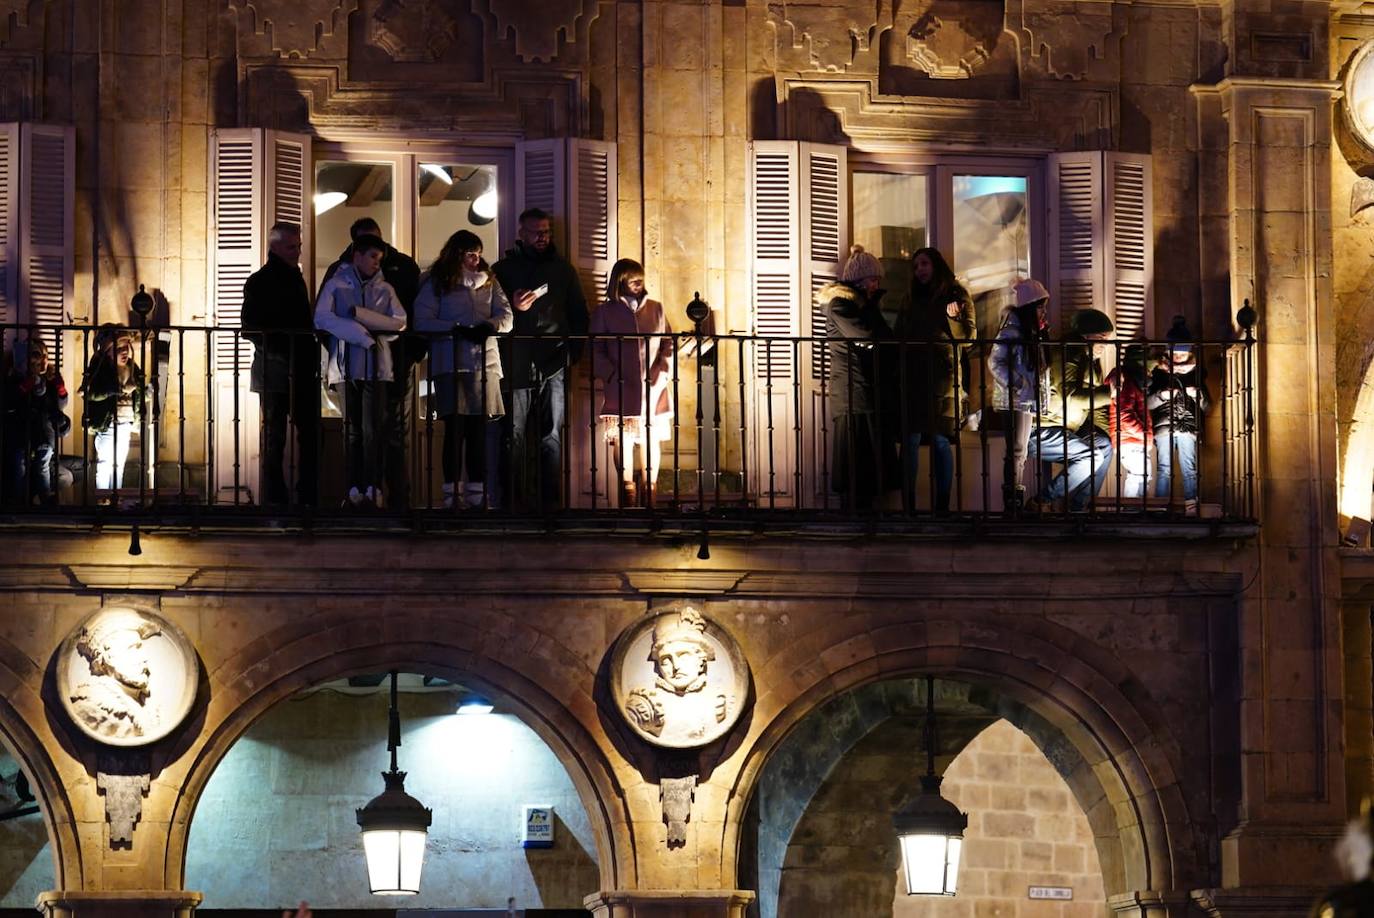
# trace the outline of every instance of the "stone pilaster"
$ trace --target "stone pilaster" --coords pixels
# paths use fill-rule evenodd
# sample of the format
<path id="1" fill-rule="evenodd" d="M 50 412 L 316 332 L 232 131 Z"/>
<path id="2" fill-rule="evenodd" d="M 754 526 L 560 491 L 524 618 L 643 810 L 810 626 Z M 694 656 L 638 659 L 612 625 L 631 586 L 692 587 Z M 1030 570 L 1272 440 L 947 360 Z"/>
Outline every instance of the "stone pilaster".
<path id="1" fill-rule="evenodd" d="M 747 907 L 754 899 L 754 892 L 738 890 L 616 890 L 601 892 L 588 897 L 584 903 L 596 918 L 743 918 Z"/>
<path id="2" fill-rule="evenodd" d="M 1338 532 L 1335 503 L 1336 447 L 1334 368 L 1335 329 L 1331 290 L 1330 165 L 1335 84 L 1317 80 L 1235 77 L 1215 86 L 1225 124 L 1231 215 L 1229 226 L 1232 303 L 1249 298 L 1258 309 L 1260 346 L 1256 357 L 1257 489 L 1262 525 L 1257 566 L 1242 602 L 1240 631 L 1242 794 L 1239 826 L 1223 843 L 1223 885 L 1229 888 L 1271 885 L 1298 876 L 1319 884 L 1335 875 L 1329 847 L 1345 814 L 1345 764 L 1340 753 L 1343 713 Z"/>
<path id="3" fill-rule="evenodd" d="M 1168 891 L 1140 890 L 1108 897 L 1107 904 L 1114 918 L 1190 918 L 1197 915 L 1191 895 L 1187 891 L 1173 890 Z"/>
<path id="4" fill-rule="evenodd" d="M 40 894 L 34 906 L 44 918 L 190 918 L 203 898 L 200 892 L 186 891 L 129 890 L 112 892 L 52 891 Z"/>

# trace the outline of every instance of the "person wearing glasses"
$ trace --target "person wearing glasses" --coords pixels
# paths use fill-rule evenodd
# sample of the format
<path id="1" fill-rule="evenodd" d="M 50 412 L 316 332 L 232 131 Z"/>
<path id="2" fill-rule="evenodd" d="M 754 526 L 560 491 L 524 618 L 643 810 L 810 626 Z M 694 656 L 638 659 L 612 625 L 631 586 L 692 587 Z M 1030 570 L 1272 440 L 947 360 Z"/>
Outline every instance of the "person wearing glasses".
<path id="1" fill-rule="evenodd" d="M 566 402 L 565 386 L 568 368 L 579 359 L 589 324 L 588 308 L 576 268 L 557 251 L 552 238 L 552 218 L 547 212 L 533 207 L 520 215 L 517 242 L 492 269 L 514 310 L 513 335 L 502 339 L 501 359 L 505 390 L 509 395 L 504 423 L 504 449 L 498 452 L 507 473 L 495 476 L 488 504 L 495 506 L 508 500 L 526 509 L 552 510 L 561 506 L 562 442 Z M 506 485 L 513 486 L 514 494 L 502 494 Z M 537 438 L 537 451 L 530 441 Z"/>

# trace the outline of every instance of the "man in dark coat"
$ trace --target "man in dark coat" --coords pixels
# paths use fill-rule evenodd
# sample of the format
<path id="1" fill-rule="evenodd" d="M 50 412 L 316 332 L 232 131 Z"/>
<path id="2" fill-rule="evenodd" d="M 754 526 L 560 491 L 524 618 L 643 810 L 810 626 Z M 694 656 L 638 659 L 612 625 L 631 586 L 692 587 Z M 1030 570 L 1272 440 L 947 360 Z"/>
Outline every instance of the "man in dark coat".
<path id="1" fill-rule="evenodd" d="M 388 506 L 394 509 L 407 509 L 410 502 L 409 466 L 405 458 L 411 427 L 412 370 L 426 357 L 428 345 L 425 336 L 413 333 L 413 305 L 419 290 L 421 271 L 414 259 L 387 243 L 380 269 L 383 278 L 395 291 L 406 314 L 406 330 L 392 346 L 393 378 L 387 389 L 385 428 L 388 432 L 384 460 Z M 350 239 L 355 240 L 366 235 L 384 239 L 381 228 L 375 219 L 363 216 L 350 226 Z M 351 263 L 353 248 L 351 243 L 330 267 L 321 282 L 321 290 L 341 265 Z"/>
<path id="2" fill-rule="evenodd" d="M 312 302 L 299 266 L 302 247 L 300 226 L 279 222 L 270 230 L 268 262 L 245 282 L 242 315 L 244 335 L 256 345 L 250 373 L 251 390 L 259 395 L 262 418 L 262 465 L 264 500 L 272 504 L 287 504 L 287 486 L 283 472 L 288 416 L 295 428 L 298 442 L 296 491 L 299 502 L 312 507 L 317 501 L 320 402 L 319 347 L 314 331 Z"/>
<path id="3" fill-rule="evenodd" d="M 514 309 L 513 338 L 502 339 L 503 387 L 511 393 L 502 427 L 509 442 L 509 463 L 513 471 L 514 500 L 528 502 L 537 494 L 542 510 L 559 508 L 562 476 L 561 439 L 566 407 L 566 371 L 580 356 L 589 322 L 587 305 L 575 267 L 558 253 L 553 245 L 550 214 L 536 208 L 521 213 L 517 242 L 492 269 Z M 537 466 L 529 449 L 530 425 L 534 424 L 539 443 Z M 492 498 L 499 504 L 505 476 L 498 476 Z"/>

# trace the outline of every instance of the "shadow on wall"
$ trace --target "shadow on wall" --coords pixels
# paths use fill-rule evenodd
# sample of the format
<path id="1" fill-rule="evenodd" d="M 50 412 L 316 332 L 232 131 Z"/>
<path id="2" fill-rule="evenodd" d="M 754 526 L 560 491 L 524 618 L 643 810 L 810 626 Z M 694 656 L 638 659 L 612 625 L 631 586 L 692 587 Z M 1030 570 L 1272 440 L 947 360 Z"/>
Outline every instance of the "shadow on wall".
<path id="1" fill-rule="evenodd" d="M 539 900 L 545 902 L 566 901 L 569 894 L 575 895 L 577 890 L 593 891 L 599 881 L 599 869 L 593 853 L 583 846 L 561 814 L 555 809 L 554 818 L 554 846 L 550 848 L 527 848 L 524 852 L 527 867 L 539 894 Z"/>
<path id="2" fill-rule="evenodd" d="M 53 889 L 56 885 L 53 860 L 47 829 L 41 813 L 31 812 L 35 804 L 20 792 L 18 779 L 21 774 L 15 761 L 7 752 L 0 750 L 0 909 L 25 908 L 32 912 L 33 903 L 38 893 Z"/>

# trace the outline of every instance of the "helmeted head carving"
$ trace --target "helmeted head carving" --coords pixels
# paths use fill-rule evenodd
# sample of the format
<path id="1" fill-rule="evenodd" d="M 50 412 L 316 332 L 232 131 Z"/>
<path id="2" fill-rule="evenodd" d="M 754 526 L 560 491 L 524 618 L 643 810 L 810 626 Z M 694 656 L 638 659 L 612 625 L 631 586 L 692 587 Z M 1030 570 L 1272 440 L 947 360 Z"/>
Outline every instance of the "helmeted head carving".
<path id="1" fill-rule="evenodd" d="M 664 617 L 655 624 L 652 635 L 649 660 L 654 665 L 661 687 L 680 695 L 699 690 L 704 686 L 708 664 L 715 659 L 715 651 L 705 637 L 706 622 L 697 610 L 686 608 L 675 617 Z"/>

